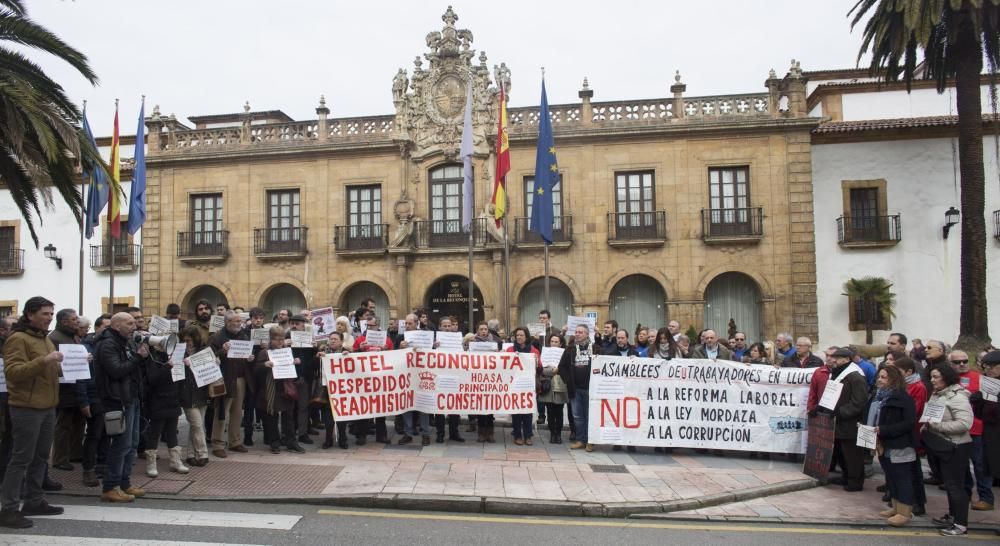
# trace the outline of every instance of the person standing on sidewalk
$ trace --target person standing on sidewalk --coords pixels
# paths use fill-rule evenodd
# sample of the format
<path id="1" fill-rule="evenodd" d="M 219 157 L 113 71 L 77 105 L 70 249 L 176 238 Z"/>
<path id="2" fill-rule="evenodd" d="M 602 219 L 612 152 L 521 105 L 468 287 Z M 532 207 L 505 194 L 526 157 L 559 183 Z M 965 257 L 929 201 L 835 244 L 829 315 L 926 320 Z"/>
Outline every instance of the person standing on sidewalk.
<path id="1" fill-rule="evenodd" d="M 69 471 L 75 470 L 70 461 L 73 454 L 79 451 L 83 441 L 83 436 L 86 419 L 80 406 L 86 406 L 86 402 L 79 399 L 79 388 L 76 382 L 59 384 L 59 401 L 55 426 L 51 459 L 53 468 Z M 55 349 L 64 344 L 79 344 L 81 339 L 78 335 L 79 317 L 74 309 L 60 309 L 56 314 L 56 328 L 48 335 Z"/>
<path id="2" fill-rule="evenodd" d="M 533 445 L 533 413 L 522 413 L 520 414 L 512 414 L 512 433 L 515 445 Z M 528 353 L 534 355 L 536 377 L 540 370 L 540 351 L 531 344 L 531 337 L 526 327 L 519 326 L 513 330 L 514 340 L 514 345 L 506 350 L 509 352 Z"/>
<path id="3" fill-rule="evenodd" d="M 922 416 L 925 405 L 929 397 L 923 382 L 916 368 L 916 362 L 905 356 L 893 357 L 890 365 L 899 369 L 905 381 L 907 395 L 913 400 L 915 408 L 915 414 L 918 420 Z M 913 509 L 913 515 L 920 516 L 925 514 L 926 498 L 926 493 L 923 481 L 923 476 L 919 458 L 923 451 L 920 442 L 921 423 L 919 421 L 914 424 L 914 437 L 917 442 L 917 449 L 918 461 L 911 468 L 911 479 L 913 486 L 915 501 Z M 889 356 L 897 353 L 890 352 Z"/>
<path id="4" fill-rule="evenodd" d="M 982 420 L 983 426 L 982 438 L 984 455 L 983 454 L 984 463 L 990 475 L 996 479 L 1000 474 L 1000 405 L 997 401 L 985 400 L 981 392 L 972 396 L 974 413 L 976 417 Z M 979 364 L 984 376 L 996 380 L 1000 380 L 1000 350 L 993 350 L 982 356 L 979 360 Z"/>
<path id="5" fill-rule="evenodd" d="M 146 475 L 153 478 L 158 477 L 157 460 L 157 447 L 162 436 L 167 444 L 169 456 L 169 467 L 171 471 L 181 474 L 187 474 L 190 469 L 182 461 L 181 453 L 182 449 L 178 443 L 178 419 L 181 414 L 181 407 L 179 395 L 179 384 L 173 381 L 171 369 L 173 365 L 169 361 L 170 355 L 159 353 L 159 361 L 151 359 L 146 368 L 145 379 L 145 394 L 146 414 L 149 420 L 145 446 Z M 176 366 L 185 366 L 182 362 Z"/>
<path id="6" fill-rule="evenodd" d="M 969 432 L 973 424 L 973 415 L 969 399 L 969 392 L 960 385 L 958 374 L 950 366 L 938 366 L 931 370 L 929 375 L 933 393 L 928 403 L 945 407 L 940 423 L 925 423 L 922 433 L 924 443 L 940 462 L 940 469 L 948 499 L 949 513 L 939 518 L 933 518 L 932 522 L 939 527 L 943 536 L 958 536 L 967 534 L 969 503 L 969 495 L 965 488 L 965 475 L 968 471 L 972 441 Z"/>
<path id="7" fill-rule="evenodd" d="M 588 440 L 589 385 L 590 379 L 592 358 L 594 354 L 589 331 L 587 325 L 577 325 L 574 331 L 574 338 L 562 355 L 558 369 L 559 375 L 567 385 L 567 391 L 573 410 L 573 416 L 575 420 L 576 440 L 570 447 L 574 449 L 584 448 L 589 452 L 593 451 L 593 446 Z"/>
<path id="8" fill-rule="evenodd" d="M 893 507 L 879 513 L 880 517 L 886 518 L 889 525 L 898 527 L 907 524 L 912 518 L 912 508 L 916 502 L 912 479 L 912 465 L 919 464 L 916 452 L 916 440 L 913 428 L 917 421 L 914 402 L 905 391 L 906 383 L 899 369 L 888 365 L 878 372 L 876 378 L 876 390 L 869 402 L 865 415 L 866 424 L 875 428 L 880 464 L 885 472 L 886 480 Z"/>
<path id="9" fill-rule="evenodd" d="M 985 462 L 982 436 L 983 432 L 983 423 L 981 419 L 975 417 L 970 432 L 972 440 L 970 459 L 972 463 L 972 472 L 967 470 L 965 480 L 966 488 L 970 493 L 974 485 L 980 499 L 971 505 L 972 510 L 981 511 L 992 511 L 994 507 L 994 496 L 992 490 L 993 479 Z M 960 383 L 971 395 L 980 392 L 980 372 L 969 370 L 969 357 L 964 351 L 956 350 L 949 353 L 949 362 L 952 368 L 958 373 Z"/>
<path id="10" fill-rule="evenodd" d="M 218 458 L 226 458 L 227 436 L 229 451 L 243 453 L 249 451 L 243 446 L 241 430 L 243 401 L 246 394 L 246 381 L 245 376 L 247 364 L 253 360 L 253 355 L 245 359 L 227 357 L 231 340 L 249 341 L 249 334 L 242 329 L 242 320 L 239 314 L 228 310 L 225 314 L 225 326 L 211 338 L 210 345 L 213 351 L 221 362 L 221 368 L 226 389 L 226 394 L 215 401 L 214 422 L 212 426 L 212 454 Z"/>
<path id="11" fill-rule="evenodd" d="M 561 434 L 564 423 L 563 406 L 568 403 L 567 385 L 558 374 L 558 366 L 551 366 L 540 369 L 543 380 L 547 378 L 551 381 L 549 390 L 538 395 L 538 402 L 547 406 L 546 413 L 548 417 L 548 428 L 550 432 L 550 444 L 563 444 Z M 548 346 L 555 348 L 564 348 L 562 335 L 556 331 L 548 337 Z"/>
<path id="12" fill-rule="evenodd" d="M 269 359 L 268 350 L 262 350 L 258 354 L 249 374 L 257 412 L 262 417 L 264 428 L 264 442 L 270 446 L 271 453 L 278 454 L 283 443 L 289 452 L 301 454 L 306 452 L 296 439 L 296 424 L 294 419 L 295 401 L 290 396 L 291 391 L 297 395 L 298 391 L 294 384 L 299 379 L 274 379 L 273 364 Z M 273 326 L 269 331 L 269 349 L 284 349 L 286 332 L 281 326 Z M 299 362 L 297 358 L 295 362 L 298 368 Z"/>
<path id="13" fill-rule="evenodd" d="M 835 441 L 833 458 L 844 471 L 842 476 L 829 479 L 830 484 L 842 485 L 845 491 L 853 492 L 863 490 L 864 474 L 864 450 L 857 445 L 857 425 L 867 402 L 867 383 L 860 369 L 854 370 L 850 367 L 853 351 L 843 346 L 832 353 L 833 364 L 829 381 L 842 383 L 843 387 L 834 411 L 835 421 Z"/>
<path id="14" fill-rule="evenodd" d="M 122 433 L 109 435 L 111 439 L 106 462 L 106 469 L 103 479 L 101 500 L 108 502 L 132 502 L 135 498 L 144 496 L 145 490 L 131 484 L 131 475 L 139 442 L 140 428 L 139 411 L 143 381 L 142 375 L 149 356 L 148 347 L 144 344 L 137 345 L 131 340 L 136 328 L 136 322 L 132 315 L 126 312 L 121 312 L 112 316 L 110 325 L 98 338 L 95 358 L 97 362 L 95 379 L 98 395 L 106 412 L 121 411 Z"/>
<path id="15" fill-rule="evenodd" d="M 22 529 L 34 525 L 26 516 L 62 515 L 63 508 L 49 505 L 44 498 L 42 487 L 47 467 L 47 460 L 52 442 L 63 355 L 57 351 L 47 336 L 54 312 L 54 304 L 46 299 L 38 296 L 26 300 L 20 320 L 12 327 L 12 333 L 4 343 L 3 352 L 8 394 L 8 405 L 11 421 L 12 453 L 0 489 L 0 526 Z M 22 485 L 24 502 L 22 507 Z"/>
<path id="16" fill-rule="evenodd" d="M 185 343 L 185 378 L 178 384 L 180 404 L 189 426 L 187 450 L 185 461 L 188 466 L 204 467 L 209 463 L 205 421 L 208 404 L 208 386 L 198 387 L 194 373 L 190 368 L 188 357 L 204 349 L 201 334 L 196 326 L 187 326 L 179 331 L 179 343 Z"/>

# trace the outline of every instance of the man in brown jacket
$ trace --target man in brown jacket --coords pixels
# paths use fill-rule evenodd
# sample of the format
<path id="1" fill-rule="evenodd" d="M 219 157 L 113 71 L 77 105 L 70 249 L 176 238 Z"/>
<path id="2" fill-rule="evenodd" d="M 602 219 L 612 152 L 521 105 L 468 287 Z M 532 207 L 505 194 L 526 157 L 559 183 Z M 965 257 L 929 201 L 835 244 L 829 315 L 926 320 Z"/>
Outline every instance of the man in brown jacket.
<path id="1" fill-rule="evenodd" d="M 54 303 L 38 296 L 27 299 L 20 320 L 13 326 L 12 331 L 3 348 L 4 366 L 9 396 L 8 403 L 11 416 L 13 445 L 11 457 L 0 490 L 0 526 L 12 528 L 27 528 L 34 524 L 24 516 L 58 515 L 63 513 L 63 508 L 51 506 L 44 499 L 42 486 L 45 476 L 48 456 L 51 448 L 55 418 L 54 408 L 58 405 L 59 382 L 63 357 L 48 338 L 48 328 L 53 319 Z M 21 491 L 24 484 L 24 503 L 21 507 Z"/>

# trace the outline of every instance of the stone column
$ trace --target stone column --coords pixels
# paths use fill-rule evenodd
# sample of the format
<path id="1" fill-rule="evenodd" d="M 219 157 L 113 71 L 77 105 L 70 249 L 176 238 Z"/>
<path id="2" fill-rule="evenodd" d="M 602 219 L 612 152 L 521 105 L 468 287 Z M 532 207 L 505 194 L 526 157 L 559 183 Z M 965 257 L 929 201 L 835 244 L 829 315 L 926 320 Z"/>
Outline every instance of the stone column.
<path id="1" fill-rule="evenodd" d="M 765 80 L 765 86 L 767 87 L 769 96 L 768 103 L 769 114 L 776 117 L 779 113 L 780 93 L 781 80 L 777 78 L 775 70 L 771 69 L 767 80 Z"/>
<path id="2" fill-rule="evenodd" d="M 594 95 L 594 91 L 589 86 L 588 79 L 585 77 L 582 84 L 582 87 L 578 93 L 579 98 L 582 100 L 581 111 L 581 118 L 583 125 L 587 126 L 592 124 L 593 113 L 592 111 L 591 100 Z"/>
<path id="3" fill-rule="evenodd" d="M 398 301 L 396 302 L 397 316 L 398 318 L 400 310 L 403 310 L 404 314 L 409 312 L 411 308 L 409 291 L 408 274 L 408 265 L 409 267 L 408 257 L 404 255 L 397 255 L 395 259 L 397 278 Z M 390 311 L 392 306 L 390 303 Z"/>
<path id="4" fill-rule="evenodd" d="M 154 156 L 160 153 L 162 149 L 162 133 L 164 125 L 163 121 L 160 115 L 159 105 L 155 105 L 152 114 L 145 123 L 148 130 L 146 153 L 147 156 Z"/>
<path id="5" fill-rule="evenodd" d="M 673 111 L 674 119 L 681 119 L 685 116 L 684 107 L 683 95 L 686 90 L 686 84 L 682 84 L 681 77 L 679 70 L 675 72 L 675 83 L 671 85 L 670 90 L 673 95 L 672 107 Z"/>
<path id="6" fill-rule="evenodd" d="M 328 116 L 330 111 L 326 106 L 325 96 L 321 95 L 319 102 L 319 107 L 316 108 L 316 112 L 318 116 L 318 134 L 317 136 L 319 141 L 324 141 L 328 139 Z"/>

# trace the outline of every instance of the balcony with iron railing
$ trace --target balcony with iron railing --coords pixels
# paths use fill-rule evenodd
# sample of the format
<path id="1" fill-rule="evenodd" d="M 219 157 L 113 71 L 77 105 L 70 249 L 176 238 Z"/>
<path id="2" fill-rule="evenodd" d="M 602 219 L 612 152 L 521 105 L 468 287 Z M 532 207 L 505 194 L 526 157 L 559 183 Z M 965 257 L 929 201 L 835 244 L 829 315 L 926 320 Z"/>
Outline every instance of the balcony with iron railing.
<path id="1" fill-rule="evenodd" d="M 702 239 L 707 244 L 758 243 L 763 235 L 763 217 L 762 208 L 707 209 L 702 209 L 701 213 L 702 223 Z"/>
<path id="2" fill-rule="evenodd" d="M 228 258 L 228 238 L 229 232 L 225 230 L 219 231 L 177 232 L 177 256 L 183 262 L 206 262 L 223 261 Z"/>
<path id="3" fill-rule="evenodd" d="M 140 245 L 127 243 L 114 243 L 110 245 L 91 246 L 90 259 L 90 265 L 93 270 L 101 272 L 108 272 L 114 266 L 115 271 L 133 271 L 137 269 L 141 262 L 141 258 Z"/>
<path id="4" fill-rule="evenodd" d="M 307 227 L 289 227 L 285 228 L 254 228 L 254 253 L 258 259 L 267 260 L 301 259 L 308 253 L 307 244 Z"/>
<path id="5" fill-rule="evenodd" d="M 339 225 L 334 227 L 334 242 L 335 252 L 339 255 L 353 255 L 380 254 L 386 252 L 388 245 L 388 224 L 370 224 L 368 225 Z"/>
<path id="6" fill-rule="evenodd" d="M 838 243 L 841 247 L 850 248 L 871 248 L 895 246 L 901 239 L 900 215 L 875 216 L 843 216 L 837 219 Z"/>
<path id="7" fill-rule="evenodd" d="M 421 220 L 414 223 L 413 243 L 416 249 L 437 252 L 460 252 L 469 248 L 469 230 L 462 226 L 461 220 Z M 482 247 L 494 241 L 488 230 L 487 222 L 493 222 L 491 218 L 473 218 L 472 225 L 473 247 Z"/>
<path id="8" fill-rule="evenodd" d="M 666 215 L 664 210 L 657 211 L 616 213 L 611 212 L 607 213 L 608 229 L 608 245 L 615 247 L 640 246 L 662 246 L 667 240 L 666 227 Z"/>
<path id="9" fill-rule="evenodd" d="M 519 247 L 528 248 L 535 246 L 540 247 L 545 243 L 539 233 L 530 229 L 530 218 L 526 217 L 516 217 L 514 220 L 514 236 L 513 243 Z M 553 217 L 552 242 L 552 246 L 557 248 L 568 247 L 572 244 L 573 232 L 572 216 L 568 215 Z"/>
<path id="10" fill-rule="evenodd" d="M 0 276 L 17 276 L 24 273 L 24 249 L 9 248 L 0 251 Z"/>

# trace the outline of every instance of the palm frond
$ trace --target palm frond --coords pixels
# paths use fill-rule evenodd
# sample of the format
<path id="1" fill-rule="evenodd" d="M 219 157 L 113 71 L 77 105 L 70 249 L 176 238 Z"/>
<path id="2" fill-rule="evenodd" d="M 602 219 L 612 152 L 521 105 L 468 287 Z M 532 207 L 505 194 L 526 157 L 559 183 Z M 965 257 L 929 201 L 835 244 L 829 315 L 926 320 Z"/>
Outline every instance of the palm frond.
<path id="1" fill-rule="evenodd" d="M 97 74 L 90 67 L 86 56 L 43 27 L 35 23 L 24 15 L 13 15 L 0 12 L 0 41 L 11 42 L 38 49 L 61 59 L 72 66 L 92 84 L 98 84 Z"/>

